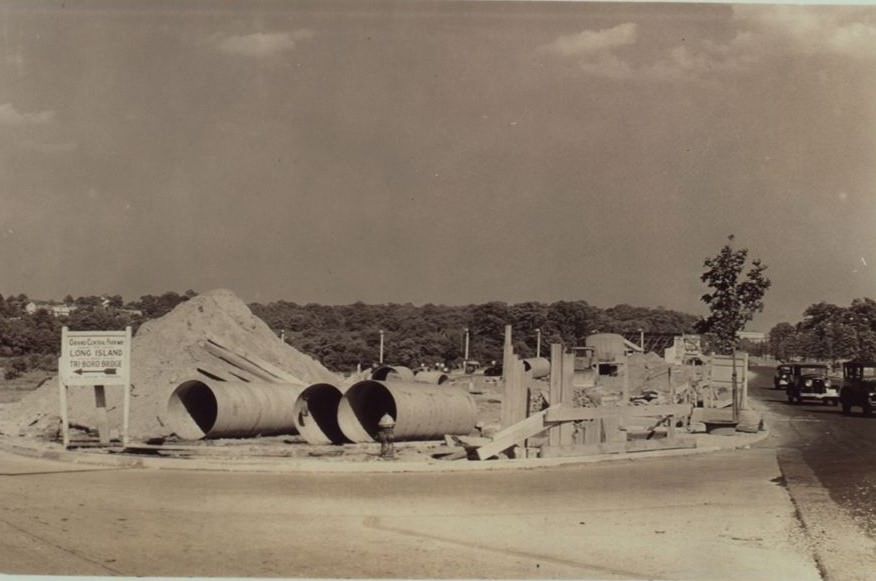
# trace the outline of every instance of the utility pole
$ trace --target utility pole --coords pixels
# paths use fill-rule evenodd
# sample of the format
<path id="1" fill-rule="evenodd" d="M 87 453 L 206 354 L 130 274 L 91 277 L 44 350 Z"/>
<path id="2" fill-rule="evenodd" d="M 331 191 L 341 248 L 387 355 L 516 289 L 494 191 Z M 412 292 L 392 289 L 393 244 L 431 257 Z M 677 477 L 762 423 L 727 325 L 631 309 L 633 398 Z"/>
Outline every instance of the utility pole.
<path id="1" fill-rule="evenodd" d="M 536 357 L 540 359 L 541 353 L 541 332 L 540 328 L 536 328 L 537 339 L 536 352 Z"/>
<path id="2" fill-rule="evenodd" d="M 469 353 L 470 341 L 469 328 L 465 327 L 464 330 L 464 355 L 463 370 L 466 371 L 467 369 L 469 358 Z"/>
<path id="3" fill-rule="evenodd" d="M 645 352 L 644 347 L 644 332 L 642 328 L 638 329 L 640 336 L 640 347 L 643 354 Z"/>
<path id="4" fill-rule="evenodd" d="M 384 361 L 384 332 L 381 328 L 379 331 L 380 342 L 379 349 L 379 363 L 382 365 Z"/>

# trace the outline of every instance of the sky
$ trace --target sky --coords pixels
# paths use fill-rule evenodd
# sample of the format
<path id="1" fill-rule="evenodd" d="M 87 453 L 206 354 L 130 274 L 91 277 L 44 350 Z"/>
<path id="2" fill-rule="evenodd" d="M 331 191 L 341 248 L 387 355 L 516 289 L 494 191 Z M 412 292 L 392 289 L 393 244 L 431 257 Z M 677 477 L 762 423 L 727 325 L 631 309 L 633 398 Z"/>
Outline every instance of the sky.
<path id="1" fill-rule="evenodd" d="M 583 300 L 600 307 L 628 304 L 704 314 L 703 262 L 735 235 L 735 246 L 766 262 L 772 287 L 749 330 L 766 331 L 780 321 L 797 322 L 808 305 L 822 301 L 847 306 L 855 297 L 876 297 L 876 6 L 495 2 L 143 1 L 0 1 L 0 295 L 24 293 L 36 299 L 118 293 L 128 300 L 169 291 L 231 289 L 246 302 L 469 304 L 487 302 Z"/>

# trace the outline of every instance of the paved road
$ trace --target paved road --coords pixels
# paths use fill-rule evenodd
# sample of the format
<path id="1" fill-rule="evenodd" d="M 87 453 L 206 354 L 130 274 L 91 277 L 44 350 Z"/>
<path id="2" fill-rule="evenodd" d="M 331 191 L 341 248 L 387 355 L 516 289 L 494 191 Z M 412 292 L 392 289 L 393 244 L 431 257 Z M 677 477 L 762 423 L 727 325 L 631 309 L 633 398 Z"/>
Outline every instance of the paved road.
<path id="1" fill-rule="evenodd" d="M 418 577 L 657 579 L 820 579 L 772 449 L 662 459 L 652 459 L 518 471 L 430 474 L 254 474 L 148 470 L 82 470 L 72 466 L 0 455 L 0 562 L 5 573 L 158 576 Z"/>
<path id="2" fill-rule="evenodd" d="M 862 417 L 858 407 L 851 417 L 842 416 L 838 407 L 809 403 L 799 405 L 789 404 L 783 391 L 771 389 L 769 370 L 765 368 L 760 375 L 763 379 L 757 382 L 755 395 L 766 404 L 767 410 L 773 414 L 772 423 L 774 433 L 781 438 L 773 443 L 781 448 L 799 451 L 801 458 L 810 468 L 829 493 L 831 499 L 852 514 L 856 521 L 872 535 L 876 535 L 876 417 Z"/>
<path id="3" fill-rule="evenodd" d="M 794 501 L 802 513 L 815 548 L 817 557 L 827 577 L 833 579 L 876 579 L 876 436 L 876 417 L 868 418 L 860 415 L 842 416 L 838 407 L 826 406 L 817 403 L 789 404 L 783 391 L 772 389 L 772 368 L 756 368 L 757 378 L 750 387 L 750 393 L 765 410 L 765 418 L 771 429 L 771 437 L 758 447 L 774 450 Z"/>

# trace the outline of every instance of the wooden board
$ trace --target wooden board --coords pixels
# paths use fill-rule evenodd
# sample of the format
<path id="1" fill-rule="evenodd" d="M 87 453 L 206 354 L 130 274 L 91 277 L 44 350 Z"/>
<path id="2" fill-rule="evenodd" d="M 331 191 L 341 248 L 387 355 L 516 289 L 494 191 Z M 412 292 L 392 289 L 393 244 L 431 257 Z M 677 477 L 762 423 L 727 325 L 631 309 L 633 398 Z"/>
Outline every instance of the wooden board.
<path id="1" fill-rule="evenodd" d="M 633 418 L 652 417 L 671 415 L 682 416 L 690 415 L 692 409 L 689 404 L 664 404 L 660 405 L 598 407 L 588 408 L 583 407 L 551 406 L 545 419 L 546 423 L 553 423 L 596 419 L 611 415 L 616 415 L 621 418 L 628 421 Z"/>
<path id="2" fill-rule="evenodd" d="M 672 449 L 689 449 L 696 448 L 696 441 L 694 437 L 680 436 L 672 440 L 633 440 L 626 442 L 603 443 L 594 445 L 579 445 L 555 447 L 543 447 L 540 456 L 544 458 L 559 457 L 588 456 L 593 455 L 616 453 L 628 453 Z"/>
<path id="3" fill-rule="evenodd" d="M 478 448 L 476 452 L 478 459 L 483 460 L 487 459 L 505 451 L 513 446 L 518 445 L 530 437 L 544 431 L 548 427 L 545 423 L 545 415 L 553 408 L 549 408 L 537 413 L 514 425 L 504 429 L 494 435 L 491 442 Z"/>

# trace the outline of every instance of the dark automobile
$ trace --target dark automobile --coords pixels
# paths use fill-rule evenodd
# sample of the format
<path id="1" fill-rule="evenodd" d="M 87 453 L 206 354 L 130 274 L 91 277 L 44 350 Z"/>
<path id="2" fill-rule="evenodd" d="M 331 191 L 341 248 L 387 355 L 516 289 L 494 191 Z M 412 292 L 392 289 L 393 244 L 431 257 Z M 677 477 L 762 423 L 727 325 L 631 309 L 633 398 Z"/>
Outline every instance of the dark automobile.
<path id="1" fill-rule="evenodd" d="M 794 403 L 801 403 L 805 400 L 816 400 L 826 404 L 836 405 L 838 401 L 838 393 L 836 387 L 832 385 L 828 375 L 829 368 L 826 364 L 814 363 L 796 363 L 788 365 L 791 369 L 790 379 L 786 389 L 788 401 Z"/>
<path id="2" fill-rule="evenodd" d="M 777 367 L 774 378 L 774 389 L 785 389 L 790 382 L 792 375 L 792 369 L 790 364 L 782 364 Z"/>
<path id="3" fill-rule="evenodd" d="M 876 405 L 876 362 L 848 362 L 843 364 L 843 382 L 840 394 L 840 401 L 843 414 L 850 414 L 853 406 L 861 407 L 864 415 L 871 415 L 873 409 Z"/>

